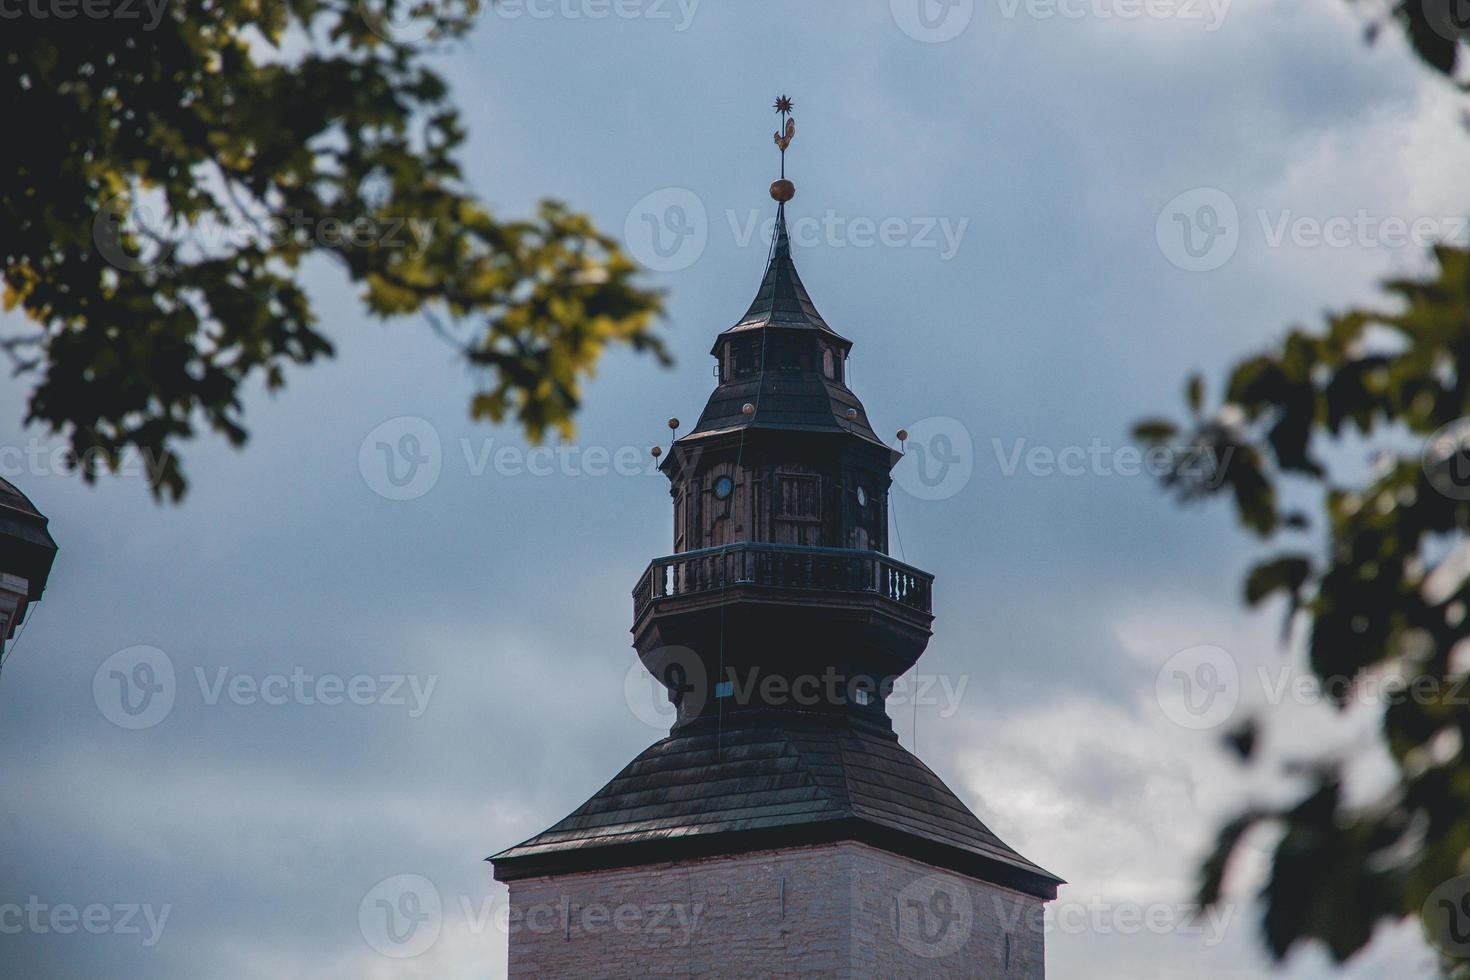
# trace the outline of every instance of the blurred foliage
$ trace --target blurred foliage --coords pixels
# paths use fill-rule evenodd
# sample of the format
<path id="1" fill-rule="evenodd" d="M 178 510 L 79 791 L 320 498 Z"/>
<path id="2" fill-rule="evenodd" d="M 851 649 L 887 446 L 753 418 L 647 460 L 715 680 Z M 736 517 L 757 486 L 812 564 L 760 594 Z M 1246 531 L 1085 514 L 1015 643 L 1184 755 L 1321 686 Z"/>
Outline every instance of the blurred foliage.
<path id="1" fill-rule="evenodd" d="M 329 255 L 358 288 L 365 312 L 380 319 L 420 314 L 456 346 L 482 379 L 470 412 L 493 420 L 512 419 L 537 440 L 550 430 L 569 435 L 581 384 L 609 345 L 623 343 L 667 360 L 653 329 L 661 296 L 638 286 L 634 264 L 586 218 L 550 201 L 529 221 L 499 221 L 466 190 L 455 154 L 466 136 L 444 80 L 424 65 L 427 53 L 462 36 L 472 24 L 478 0 L 215 0 L 209 3 L 162 4 L 155 26 L 145 4 L 130 5 L 141 17 L 10 19 L 0 37 L 0 104 L 12 136 L 0 153 L 0 227 L 5 309 L 21 308 L 35 329 L 0 339 L 18 374 L 34 379 L 27 420 L 64 435 L 86 480 L 136 449 L 157 468 L 155 494 L 177 500 L 187 487 L 176 449 L 202 423 L 238 446 L 246 440 L 241 388 L 254 376 L 279 389 L 286 369 L 333 353 L 299 279 L 303 258 Z"/>
<path id="2" fill-rule="evenodd" d="M 1263 941 L 1278 960 L 1301 941 L 1319 940 L 1339 963 L 1369 944 L 1377 924 L 1421 916 L 1437 887 L 1470 871 L 1470 620 L 1470 252 L 1443 244 L 1434 251 L 1435 273 L 1385 283 L 1393 309 L 1355 310 L 1329 317 L 1323 331 L 1292 330 L 1271 350 L 1233 367 L 1216 410 L 1207 411 L 1205 383 L 1196 376 L 1185 385 L 1191 420 L 1146 419 L 1134 428 L 1138 439 L 1164 447 L 1190 446 L 1189 457 L 1225 461 L 1209 473 L 1180 465 L 1163 482 L 1181 501 L 1228 495 L 1241 525 L 1262 540 L 1302 542 L 1271 554 L 1248 572 L 1242 591 L 1249 605 L 1284 596 L 1287 633 L 1304 630 L 1309 667 L 1329 702 L 1342 709 L 1370 682 L 1381 692 L 1381 736 L 1395 767 L 1392 785 L 1377 799 L 1347 801 L 1344 786 L 1348 757 L 1328 755 L 1286 760 L 1283 774 L 1300 790 L 1292 803 L 1252 806 L 1225 825 L 1202 868 L 1201 901 L 1218 902 L 1242 840 L 1263 824 L 1279 834 L 1263 893 Z M 1367 30 L 1370 43 L 1395 24 L 1421 60 L 1462 88 L 1470 10 L 1459 0 L 1418 0 L 1389 4 Z M 1245 761 L 1257 754 L 1257 724 L 1253 721 L 1227 735 L 1226 743 Z M 1293 486 L 1320 492 L 1320 512 L 1295 511 L 1284 503 Z M 1379 448 L 1372 464 L 1353 474 L 1343 462 L 1363 440 Z M 1470 977 L 1466 961 L 1446 954 L 1440 962 L 1446 976 Z"/>
<path id="3" fill-rule="evenodd" d="M 1229 465 L 1207 475 L 1182 467 L 1165 481 L 1182 498 L 1228 493 L 1240 522 L 1265 541 L 1316 528 L 1308 514 L 1284 511 L 1279 486 L 1290 477 L 1321 486 L 1325 555 L 1290 547 L 1262 560 L 1245 577 L 1244 598 L 1252 606 L 1277 595 L 1286 597 L 1288 623 L 1306 627 L 1308 663 L 1326 697 L 1343 708 L 1369 678 L 1387 692 L 1381 732 L 1398 770 L 1395 787 L 1371 805 L 1349 807 L 1342 801 L 1342 759 L 1292 760 L 1288 772 L 1311 786 L 1293 806 L 1253 809 L 1224 828 L 1204 870 L 1203 901 L 1218 899 L 1230 857 L 1247 831 L 1263 821 L 1282 831 L 1265 895 L 1265 941 L 1278 958 L 1300 939 L 1320 938 L 1340 961 L 1367 944 L 1377 921 L 1416 915 L 1435 886 L 1463 872 L 1470 849 L 1470 763 L 1461 747 L 1470 741 L 1470 684 L 1466 683 L 1470 570 L 1470 422 L 1455 424 L 1470 414 L 1470 252 L 1440 246 L 1435 277 L 1388 282 L 1402 308 L 1392 312 L 1356 310 L 1329 318 L 1324 332 L 1291 331 L 1276 349 L 1236 364 L 1226 384 L 1220 409 L 1208 414 L 1200 378 L 1187 384 L 1192 419 L 1187 428 L 1159 418 L 1138 424 L 1136 435 L 1158 445 L 1198 444 Z M 1334 478 L 1319 445 L 1352 434 L 1406 447 L 1380 450 L 1370 472 L 1351 485 Z M 1254 732 L 1231 732 L 1230 743 L 1245 758 L 1254 754 Z"/>

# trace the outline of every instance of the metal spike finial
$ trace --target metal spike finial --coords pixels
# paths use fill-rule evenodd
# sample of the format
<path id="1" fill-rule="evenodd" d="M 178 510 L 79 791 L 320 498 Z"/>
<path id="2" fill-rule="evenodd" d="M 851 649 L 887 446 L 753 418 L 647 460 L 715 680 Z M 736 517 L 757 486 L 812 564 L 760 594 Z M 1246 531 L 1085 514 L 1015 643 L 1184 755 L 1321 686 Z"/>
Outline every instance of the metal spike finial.
<path id="1" fill-rule="evenodd" d="M 781 171 L 780 178 L 772 183 L 770 191 L 772 198 L 783 204 L 792 199 L 795 193 L 794 184 L 785 177 L 785 154 L 796 133 L 796 123 L 791 114 L 794 108 L 794 101 L 784 94 L 774 102 L 774 108 L 782 116 L 782 124 L 774 135 L 774 141 L 781 153 Z"/>

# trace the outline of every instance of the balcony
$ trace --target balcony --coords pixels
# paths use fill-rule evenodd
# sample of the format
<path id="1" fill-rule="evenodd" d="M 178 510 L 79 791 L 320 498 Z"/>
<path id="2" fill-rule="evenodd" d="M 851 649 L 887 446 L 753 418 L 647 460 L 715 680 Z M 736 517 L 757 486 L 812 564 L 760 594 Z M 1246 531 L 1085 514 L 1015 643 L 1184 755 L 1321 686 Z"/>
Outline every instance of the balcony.
<path id="1" fill-rule="evenodd" d="M 746 542 L 687 552 L 653 560 L 633 591 L 635 621 L 641 621 L 650 608 L 666 598 L 704 596 L 733 589 L 743 592 L 768 589 L 808 595 L 831 593 L 834 600 L 860 595 L 880 597 L 927 617 L 931 615 L 933 576 L 878 552 Z"/>

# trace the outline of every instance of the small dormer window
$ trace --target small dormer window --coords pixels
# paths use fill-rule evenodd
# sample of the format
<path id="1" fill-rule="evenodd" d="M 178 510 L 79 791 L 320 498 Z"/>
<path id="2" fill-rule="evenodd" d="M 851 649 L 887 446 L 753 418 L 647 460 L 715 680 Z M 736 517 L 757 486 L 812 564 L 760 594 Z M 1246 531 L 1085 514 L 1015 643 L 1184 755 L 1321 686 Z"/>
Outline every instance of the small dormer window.
<path id="1" fill-rule="evenodd" d="M 779 367 L 782 371 L 793 373 L 799 372 L 802 368 L 801 360 L 802 352 L 800 345 L 789 341 L 784 341 L 778 349 Z"/>
<path id="2" fill-rule="evenodd" d="M 759 344 L 748 340 L 732 341 L 731 348 L 732 373 L 735 378 L 748 376 L 759 371 L 761 367 L 761 348 Z"/>
<path id="3" fill-rule="evenodd" d="M 826 378 L 836 380 L 837 378 L 835 367 L 836 360 L 831 346 L 823 345 L 822 353 L 823 361 L 823 373 Z"/>
<path id="4" fill-rule="evenodd" d="M 721 476 L 714 482 L 714 493 L 717 499 L 721 500 L 725 500 L 729 498 L 733 491 L 733 480 L 728 476 Z"/>
<path id="5" fill-rule="evenodd" d="M 868 494 L 865 488 L 861 485 L 856 488 L 856 497 L 859 508 L 866 508 L 869 500 Z"/>

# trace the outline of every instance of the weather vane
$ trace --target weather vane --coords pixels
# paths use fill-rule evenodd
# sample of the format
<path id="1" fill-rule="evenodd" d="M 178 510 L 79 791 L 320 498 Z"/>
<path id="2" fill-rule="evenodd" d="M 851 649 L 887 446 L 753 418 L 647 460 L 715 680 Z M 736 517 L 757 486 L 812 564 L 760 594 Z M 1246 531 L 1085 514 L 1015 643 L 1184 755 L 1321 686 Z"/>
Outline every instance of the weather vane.
<path id="1" fill-rule="evenodd" d="M 794 184 L 785 178 L 785 153 L 796 133 L 796 124 L 791 114 L 794 108 L 794 101 L 784 94 L 775 101 L 774 108 L 782 116 L 782 124 L 774 135 L 774 140 L 781 153 L 781 178 L 771 184 L 771 197 L 783 204 L 793 198 L 795 193 Z"/>

